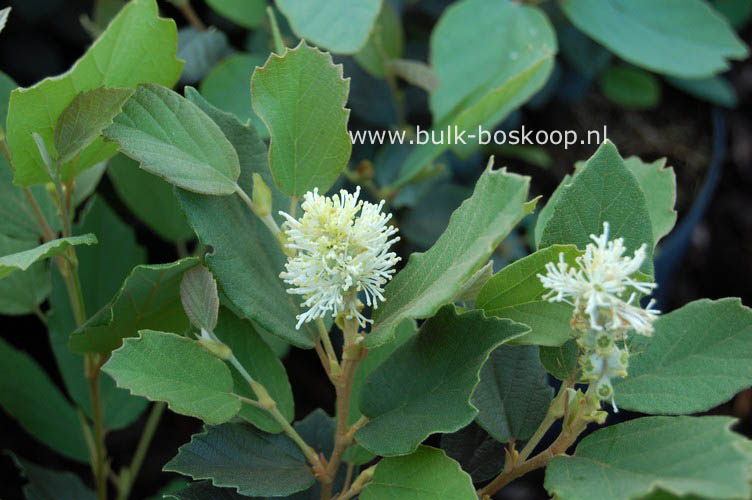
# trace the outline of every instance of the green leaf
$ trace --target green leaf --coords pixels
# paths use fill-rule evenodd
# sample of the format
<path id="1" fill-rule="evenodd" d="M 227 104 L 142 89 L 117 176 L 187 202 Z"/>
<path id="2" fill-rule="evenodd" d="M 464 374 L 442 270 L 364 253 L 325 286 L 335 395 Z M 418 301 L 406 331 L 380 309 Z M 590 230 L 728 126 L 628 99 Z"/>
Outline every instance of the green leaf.
<path id="1" fill-rule="evenodd" d="M 201 32 L 190 26 L 178 30 L 178 57 L 186 61 L 181 77 L 181 81 L 191 83 L 199 81 L 225 56 L 232 52 L 226 35 L 214 27 L 209 27 Z"/>
<path id="2" fill-rule="evenodd" d="M 666 167 L 666 159 L 662 158 L 650 163 L 643 162 L 640 158 L 633 156 L 624 160 L 625 166 L 630 170 L 637 180 L 645 195 L 648 210 L 653 230 L 653 240 L 655 244 L 662 238 L 668 234 L 674 226 L 678 215 L 674 209 L 676 198 L 676 177 L 672 167 Z"/>
<path id="3" fill-rule="evenodd" d="M 715 76 L 713 77 L 698 79 L 687 79 L 672 77 L 667 77 L 666 81 L 675 87 L 691 95 L 717 105 L 729 108 L 735 107 L 738 102 L 738 98 L 735 88 L 731 85 L 727 79 L 721 76 Z"/>
<path id="4" fill-rule="evenodd" d="M 562 500 L 601 500 L 607 490 L 609 500 L 626 500 L 643 497 L 659 488 L 680 496 L 691 494 L 717 499 L 748 498 L 751 492 L 747 477 L 752 456 L 740 449 L 744 437 L 728 430 L 735 420 L 727 417 L 645 417 L 597 430 L 580 442 L 574 456 L 556 456 L 549 465 L 546 472 L 545 487 L 553 496 Z"/>
<path id="5" fill-rule="evenodd" d="M 479 380 L 479 371 L 491 351 L 499 345 L 529 331 L 525 325 L 495 318 L 487 318 L 480 310 L 458 315 L 453 305 L 448 305 L 422 324 L 418 334 L 408 340 L 368 376 L 360 399 L 360 411 L 371 420 L 355 434 L 357 442 L 371 452 L 384 456 L 404 455 L 412 452 L 429 435 L 438 432 L 453 432 L 469 424 L 478 412 L 470 402 L 470 398 Z"/>
<path id="6" fill-rule="evenodd" d="M 218 13 L 239 25 L 248 28 L 256 28 L 263 24 L 266 16 L 265 10 L 266 6 L 266 0 L 207 0 L 206 3 Z"/>
<path id="7" fill-rule="evenodd" d="M 559 200 L 564 191 L 564 187 L 570 185 L 574 175 L 566 174 L 554 191 L 546 204 L 542 207 L 538 213 L 534 231 L 535 244 L 537 249 L 541 249 L 541 238 L 545 227 L 552 215 L 554 207 L 559 203 Z"/>
<path id="8" fill-rule="evenodd" d="M 568 340 L 572 333 L 568 326 L 572 313 L 572 307 L 564 303 L 549 303 L 542 298 L 546 291 L 537 275 L 545 273 L 545 265 L 550 262 L 558 262 L 560 253 L 564 255 L 564 260 L 571 265 L 575 265 L 575 258 L 582 253 L 572 245 L 552 245 L 516 261 L 504 268 L 487 281 L 477 297 L 475 306 L 490 315 L 509 319 L 529 325 L 531 332 L 513 343 L 553 346 L 560 345 Z"/>
<path id="9" fill-rule="evenodd" d="M 469 473 L 474 483 L 484 482 L 496 476 L 503 469 L 506 446 L 493 438 L 481 427 L 474 422 L 454 433 L 442 434 L 441 439 L 441 448 L 446 452 L 448 457 L 458 461 L 463 471 Z"/>
<path id="10" fill-rule="evenodd" d="M 576 381 L 574 376 L 578 368 L 578 364 L 577 357 L 579 348 L 574 338 L 557 347 L 550 347 L 542 346 L 540 349 L 540 358 L 543 365 L 550 374 L 563 381 L 569 380 Z"/>
<path id="11" fill-rule="evenodd" d="M 490 128 L 494 128 L 495 124 L 520 106 L 544 84 L 550 73 L 552 66 L 552 53 L 508 80 L 499 86 L 492 89 L 474 105 L 464 108 L 456 114 L 439 123 L 435 123 L 430 133 L 434 133 L 438 136 L 443 133 L 449 135 L 455 130 L 475 131 L 480 124 L 491 123 Z M 392 184 L 392 188 L 402 187 L 419 177 L 427 165 L 450 147 L 449 139 L 437 143 L 432 142 L 414 147 L 403 163 L 403 167 L 397 180 Z M 471 141 L 468 146 L 460 146 L 468 149 L 475 146 Z M 462 153 L 470 153 L 463 149 Z"/>
<path id="12" fill-rule="evenodd" d="M 473 194 L 453 214 L 447 228 L 435 244 L 426 253 L 413 253 L 406 265 L 385 288 L 386 302 L 373 313 L 374 324 L 371 333 L 366 340 L 366 346 L 372 348 L 390 341 L 394 336 L 394 330 L 404 320 L 430 317 L 443 305 L 452 301 L 463 286 L 487 261 L 493 251 L 531 208 L 525 204 L 528 192 L 529 178 L 506 172 L 505 170 L 494 171 L 488 167 L 477 182 Z"/>
<path id="13" fill-rule="evenodd" d="M 204 265 L 198 265 L 187 271 L 183 275 L 180 287 L 180 296 L 183 307 L 192 325 L 198 329 L 203 329 L 211 332 L 216 328 L 219 309 L 219 298 L 217 284 L 210 271 Z"/>
<path id="14" fill-rule="evenodd" d="M 146 251 L 136 243 L 134 231 L 120 220 L 103 199 L 97 197 L 89 201 L 81 216 L 82 222 L 74 228 L 74 234 L 92 232 L 99 235 L 99 244 L 95 247 L 78 247 L 77 252 L 84 302 L 87 311 L 98 311 L 119 289 L 123 281 L 135 266 L 146 261 Z M 83 356 L 68 349 L 68 339 L 76 327 L 66 287 L 57 269 L 53 269 L 53 290 L 50 296 L 50 311 L 48 315 L 48 328 L 50 343 L 68 394 L 90 418 L 93 414 L 90 398 L 89 383 L 82 369 L 84 363 Z M 148 403 L 145 399 L 133 396 L 126 390 L 117 388 L 113 379 L 108 374 L 100 373 L 99 382 L 103 411 L 103 421 L 106 429 L 118 429 L 126 427 L 135 421 L 143 411 Z"/>
<path id="15" fill-rule="evenodd" d="M 276 0 L 276 4 L 279 9 L 287 18 L 293 31 L 296 35 L 332 52 L 339 54 L 353 54 L 359 51 L 365 44 L 381 9 L 382 0 L 329 0 L 325 2 L 314 3 L 307 0 Z"/>
<path id="16" fill-rule="evenodd" d="M 47 297 L 51 290 L 48 262 L 36 262 L 24 271 L 16 272 L 0 280 L 0 314 L 7 315 L 21 315 L 33 312 Z M 24 241 L 12 239 L 0 234 L 0 254 L 5 255 L 30 250 L 37 246 L 37 241 Z"/>
<path id="17" fill-rule="evenodd" d="M 192 482 L 178 491 L 161 496 L 157 499 L 167 498 L 179 500 L 248 500 L 247 496 L 238 494 L 234 488 L 218 488 L 212 485 L 211 481 L 200 481 Z"/>
<path id="18" fill-rule="evenodd" d="M 71 335 L 68 346 L 75 352 L 96 352 L 107 354 L 120 346 L 124 338 L 137 336 L 139 330 L 156 329 L 184 332 L 190 325 L 180 302 L 179 286 L 183 273 L 197 264 L 198 258 L 187 258 L 172 263 L 155 265 L 139 265 L 133 269 L 114 298 L 101 309 L 90 317 L 84 325 Z"/>
<path id="19" fill-rule="evenodd" d="M 699 0 L 613 0 L 606 2 L 599 0 L 566 0 L 560 3 L 562 10 L 575 26 L 625 60 L 639 66 L 661 73 L 688 78 L 708 77 L 729 68 L 728 59 L 745 59 L 748 54 L 748 49 L 723 18 L 706 3 Z"/>
<path id="20" fill-rule="evenodd" d="M 201 83 L 199 88 L 202 96 L 213 105 L 222 110 L 233 114 L 240 122 L 245 123 L 250 119 L 259 135 L 263 138 L 269 138 L 269 133 L 265 124 L 253 111 L 251 104 L 251 88 L 249 82 L 255 68 L 263 65 L 265 60 L 262 56 L 253 54 L 235 54 L 224 59 L 216 66 L 212 70 Z"/>
<path id="21" fill-rule="evenodd" d="M 7 413 L 17 420 L 24 429 L 38 440 L 64 456 L 82 462 L 89 462 L 89 453 L 82 431 L 78 415 L 75 409 L 64 397 L 40 366 L 26 353 L 17 350 L 0 338 L 0 403 Z"/>
<path id="22" fill-rule="evenodd" d="M 165 401 L 172 410 L 181 414 L 197 417 L 209 424 L 218 424 L 228 421 L 240 411 L 241 403 L 237 396 L 233 394 L 233 379 L 228 367 L 197 342 L 175 334 L 148 330 L 143 330 L 137 338 L 124 339 L 122 346 L 114 352 L 102 369 L 115 379 L 119 387 L 127 388 L 134 394 L 143 396 L 155 401 Z"/>
<path id="23" fill-rule="evenodd" d="M 539 65 L 540 61 L 546 61 L 545 67 L 538 69 L 539 74 L 520 90 L 514 108 L 530 98 L 545 81 L 552 68 L 552 58 L 558 49 L 553 29 L 544 13 L 539 9 L 507 2 L 488 2 L 484 0 L 463 0 L 445 10 L 431 34 L 431 64 L 441 85 L 430 97 L 430 106 L 436 123 L 440 123 L 453 115 L 457 116 L 475 107 L 482 107 L 484 102 L 512 79 Z M 509 110 L 503 105 L 501 113 L 495 109 L 474 124 L 494 125 L 502 120 Z M 474 47 L 469 51 L 458 51 L 456 47 Z M 489 33 L 493 41 L 489 44 Z"/>
<path id="24" fill-rule="evenodd" d="M 11 91 L 17 88 L 18 86 L 14 80 L 2 71 L 0 71 L 0 127 L 4 132 L 6 128 L 6 121 L 10 96 Z"/>
<path id="25" fill-rule="evenodd" d="M 729 298 L 716 301 L 704 299 L 693 302 L 677 310 L 659 317 L 654 323 L 655 332 L 652 338 L 641 342 L 632 349 L 637 351 L 631 356 L 628 377 L 614 381 L 616 400 L 620 407 L 645 413 L 672 414 L 695 413 L 708 410 L 730 399 L 738 392 L 752 385 L 752 310 L 743 306 L 739 300 Z"/>
<path id="26" fill-rule="evenodd" d="M 54 145 L 58 155 L 57 160 L 62 163 L 69 162 L 98 138 L 104 129 L 111 125 L 114 117 L 119 114 L 124 103 L 133 93 L 133 89 L 123 89 L 99 87 L 95 89 L 78 94 L 63 111 L 58 118 L 54 132 Z"/>
<path id="27" fill-rule="evenodd" d="M 395 340 L 387 344 L 368 350 L 366 357 L 360 362 L 352 379 L 350 403 L 348 418 L 349 425 L 355 424 L 362 416 L 359 405 L 361 395 L 364 389 L 368 376 L 379 366 L 392 355 L 394 351 L 417 333 L 417 327 L 414 321 L 403 321 L 395 331 Z M 344 459 L 350 463 L 363 464 L 372 460 L 374 455 L 356 443 L 345 452 Z"/>
<path id="28" fill-rule="evenodd" d="M 96 189 L 107 167 L 108 163 L 107 161 L 103 161 L 88 169 L 82 173 L 76 178 L 72 199 L 72 204 L 76 207 L 86 200 Z"/>
<path id="29" fill-rule="evenodd" d="M 290 438 L 282 434 L 268 434 L 258 430 L 251 425 L 240 423 L 229 423 L 219 426 L 207 427 L 203 433 L 194 435 L 189 443 L 180 447 L 178 454 L 164 467 L 165 471 L 177 472 L 198 479 L 211 479 L 212 485 L 220 487 L 232 487 L 240 494 L 250 496 L 285 496 L 306 489 L 312 485 L 315 480 L 302 453 Z"/>
<path id="30" fill-rule="evenodd" d="M 373 478 L 360 496 L 361 500 L 393 500 L 398 498 L 402 500 L 473 500 L 477 498 L 470 476 L 460 468 L 458 463 L 450 458 L 441 450 L 425 446 L 421 446 L 409 456 L 385 458 L 377 464 Z"/>
<path id="31" fill-rule="evenodd" d="M 150 82 L 172 87 L 180 75 L 183 63 L 176 58 L 177 44 L 177 33 L 174 21 L 159 18 L 156 0 L 134 0 L 124 7 L 102 35 L 74 65 L 71 70 L 60 76 L 48 78 L 28 89 L 20 89 L 12 91 L 7 120 L 7 138 L 16 169 L 15 183 L 23 185 L 45 183 L 50 179 L 31 134 L 37 132 L 50 148 L 53 144 L 54 129 L 58 118 L 78 93 L 100 87 L 136 87 L 139 83 Z M 116 145 L 107 144 L 100 138 L 82 152 L 74 167 L 72 162 L 63 166 L 63 178 L 67 179 L 112 156 L 116 150 Z M 58 154 L 52 150 L 53 158 Z"/>
<path id="32" fill-rule="evenodd" d="M 166 181 L 139 168 L 138 163 L 124 155 L 119 154 L 109 161 L 107 172 L 119 197 L 133 214 L 164 240 L 172 242 L 188 241 L 194 238 L 194 234 L 173 193 L 173 187 Z"/>
<path id="33" fill-rule="evenodd" d="M 545 416 L 553 396 L 553 388 L 547 383 L 545 370 L 539 360 L 539 351 L 537 346 L 511 346 L 503 345 L 493 351 L 480 372 L 480 382 L 474 392 L 471 401 L 478 410 L 476 421 L 492 436 L 500 442 L 507 442 L 513 439 L 517 441 L 525 441 L 531 437 Z"/>
<path id="34" fill-rule="evenodd" d="M 28 482 L 23 488 L 25 499 L 30 500 L 96 500 L 96 494 L 84 485 L 80 478 L 71 472 L 65 472 L 44 468 L 20 458 L 10 453 L 11 458 Z"/>
<path id="35" fill-rule="evenodd" d="M 229 347 L 240 363 L 253 378 L 263 384 L 276 403 L 279 410 L 289 423 L 294 419 L 294 403 L 292 391 L 284 366 L 272 350 L 263 340 L 249 321 L 241 320 L 226 308 L 221 308 L 215 334 L 223 343 Z M 243 405 L 238 416 L 266 432 L 277 433 L 282 431 L 281 426 L 265 411 L 249 405 Z M 231 367 L 234 383 L 234 393 L 251 399 L 258 399 L 247 382 L 234 367 Z"/>
<path id="36" fill-rule="evenodd" d="M 178 200 L 202 243 L 215 249 L 206 257 L 206 261 L 226 295 L 243 316 L 250 318 L 265 330 L 299 347 L 311 349 L 318 334 L 314 327 L 305 324 L 300 331 L 295 329 L 296 317 L 300 310 L 294 297 L 286 292 L 284 284 L 278 277 L 283 270 L 286 259 L 273 235 L 238 197 L 207 197 L 177 189 Z M 274 189 L 270 173 L 266 166 L 266 149 L 252 128 L 240 124 L 235 118 L 212 107 L 194 89 L 186 88 L 186 95 L 215 120 L 237 150 L 242 161 L 239 185 L 247 193 L 252 193 L 252 173 L 258 173 L 273 190 L 273 213 L 289 207 L 289 199 Z"/>
<path id="37" fill-rule="evenodd" d="M 251 83 L 252 102 L 255 113 L 262 119 L 270 133 L 269 166 L 276 184 L 283 193 L 290 195 L 301 195 L 318 187 L 322 193 L 329 189 L 347 164 L 352 147 L 347 128 L 349 110 L 345 108 L 350 82 L 344 79 L 341 65 L 334 65 L 331 56 L 301 42 L 295 49 L 287 49 L 281 57 L 272 53 L 265 65 L 255 70 Z M 323 8 L 323 4 L 306 3 L 318 11 Z M 357 12 L 350 1 L 347 12 Z M 325 5 L 333 6 L 339 2 L 332 0 Z M 348 17 L 347 22 L 351 26 L 353 20 Z"/>
<path id="38" fill-rule="evenodd" d="M 553 206 L 550 217 L 545 221 L 539 244 L 539 249 L 555 244 L 573 244 L 582 250 L 591 240 L 590 235 L 600 235 L 603 231 L 603 223 L 608 222 L 610 226 L 609 239 L 622 238 L 628 253 L 638 249 L 642 244 L 646 244 L 648 257 L 643 264 L 642 271 L 652 275 L 652 251 L 654 247 L 653 233 L 646 197 L 635 177 L 626 166 L 613 143 L 607 141 L 599 147 L 597 151 L 575 175 L 570 184 L 564 185 Z"/>
<path id="39" fill-rule="evenodd" d="M 122 113 L 115 118 L 113 124 L 103 132 L 107 138 L 118 142 L 123 153 L 140 162 L 142 168 L 182 188 L 205 194 L 233 194 L 237 188 L 236 182 L 240 171 L 237 153 L 217 125 L 197 106 L 173 91 L 156 85 L 147 84 L 139 87 L 134 94 L 124 105 Z"/>
<path id="40" fill-rule="evenodd" d="M 395 74 L 409 83 L 430 93 L 436 92 L 440 84 L 436 75 L 430 67 L 421 61 L 405 59 L 393 59 L 386 64 Z"/>
<path id="41" fill-rule="evenodd" d="M 97 238 L 92 234 L 85 234 L 87 235 L 69 237 L 56 239 L 35 247 L 31 249 L 14 253 L 0 257 L 0 279 L 4 278 L 18 270 L 25 271 L 33 264 L 44 259 L 60 255 L 64 253 L 69 247 L 79 245 L 91 245 L 97 243 Z"/>
<path id="42" fill-rule="evenodd" d="M 38 241 L 42 235 L 41 230 L 33 209 L 23 190 L 12 183 L 13 171 L 4 156 L 0 154 L 0 233 L 11 238 L 26 241 Z M 54 230 L 59 228 L 54 224 L 60 219 L 56 216 L 55 208 L 49 195 L 43 186 L 33 186 L 30 190 L 34 199 L 48 222 Z"/>
<path id="43" fill-rule="evenodd" d="M 404 38 L 402 25 L 399 15 L 388 1 L 384 1 L 377 19 L 366 43 L 354 56 L 355 61 L 370 74 L 377 78 L 383 78 L 387 75 L 385 65 L 392 60 L 402 57 L 404 50 Z"/>
<path id="44" fill-rule="evenodd" d="M 655 108 L 660 103 L 661 93 L 660 81 L 652 74 L 639 68 L 627 65 L 619 64 L 608 67 L 599 78 L 600 89 L 607 98 L 616 104 L 626 109 L 635 110 L 642 110 Z"/>

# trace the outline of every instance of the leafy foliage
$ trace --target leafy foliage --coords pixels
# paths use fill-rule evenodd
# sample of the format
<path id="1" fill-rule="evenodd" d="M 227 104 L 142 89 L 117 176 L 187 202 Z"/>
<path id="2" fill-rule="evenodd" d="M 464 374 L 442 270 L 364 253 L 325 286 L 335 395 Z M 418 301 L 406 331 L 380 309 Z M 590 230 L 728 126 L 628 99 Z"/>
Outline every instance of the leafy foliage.
<path id="1" fill-rule="evenodd" d="M 143 330 L 137 338 L 126 339 L 121 347 L 114 352 L 103 369 L 114 378 L 120 387 L 125 387 L 133 393 L 158 401 L 166 401 L 171 409 L 179 413 L 197 417 L 210 424 L 217 424 L 228 421 L 240 411 L 241 402 L 233 392 L 233 380 L 228 367 L 193 340 L 171 333 Z"/>
<path id="2" fill-rule="evenodd" d="M 296 48 L 286 50 L 282 57 L 272 53 L 264 66 L 255 70 L 251 83 L 252 102 L 255 113 L 262 119 L 270 133 L 269 164 L 275 183 L 282 192 L 288 195 L 300 195 L 317 187 L 322 193 L 328 190 L 346 165 L 349 158 L 352 146 L 346 127 L 349 111 L 345 107 L 349 86 L 348 81 L 343 78 L 342 67 L 333 65 L 331 56 L 301 42 Z M 325 5 L 335 5 L 334 1 Z"/>
<path id="3" fill-rule="evenodd" d="M 210 479 L 215 486 L 223 486 L 235 488 L 239 494 L 249 496 L 284 496 L 306 489 L 312 485 L 314 478 L 307 466 L 301 452 L 287 436 L 264 433 L 247 424 L 237 423 L 227 423 L 220 426 L 207 427 L 205 433 L 194 435 L 190 443 L 181 447 L 177 455 L 165 466 L 165 470 L 188 475 L 195 479 Z"/>
<path id="4" fill-rule="evenodd" d="M 173 21 L 159 18 L 156 0 L 134 0 L 124 8 L 72 69 L 60 77 L 48 78 L 28 89 L 17 89 L 12 92 L 8 110 L 7 127 L 8 145 L 13 156 L 16 172 L 14 181 L 22 186 L 47 182 L 49 178 L 31 135 L 32 131 L 40 134 L 47 146 L 57 156 L 52 144 L 57 119 L 78 93 L 104 86 L 109 87 L 134 87 L 141 83 L 149 82 L 170 86 L 176 82 L 182 69 L 182 62 L 177 59 L 177 32 Z M 81 152 L 74 168 L 70 163 L 63 165 L 64 179 L 77 174 L 114 154 L 116 147 L 99 139 Z M 121 43 L 126 39 L 130 41 L 126 51 Z"/>
<path id="5" fill-rule="evenodd" d="M 473 195 L 454 212 L 446 230 L 434 245 L 425 254 L 413 254 L 405 267 L 385 288 L 386 303 L 375 311 L 373 330 L 366 340 L 368 347 L 375 347 L 392 340 L 395 328 L 404 320 L 430 317 L 443 305 L 453 300 L 466 281 L 485 264 L 493 250 L 531 208 L 526 202 L 529 179 L 502 170 L 494 171 L 489 166 L 477 182 Z"/>
<path id="6" fill-rule="evenodd" d="M 14 253 L 0 257 L 0 279 L 4 278 L 13 273 L 19 270 L 24 271 L 37 262 L 41 260 L 60 255 L 72 246 L 79 245 L 92 245 L 98 243 L 96 238 L 92 233 L 87 235 L 75 236 L 53 240 L 30 249 Z"/>
<path id="7" fill-rule="evenodd" d="M 584 500 L 602 498 L 603 489 L 609 491 L 609 497 L 616 500 L 643 497 L 658 488 L 682 496 L 690 494 L 715 498 L 738 498 L 750 496 L 750 488 L 747 478 L 749 456 L 737 446 L 744 438 L 728 430 L 733 420 L 725 417 L 645 417 L 598 430 L 586 438 L 578 445 L 574 456 L 553 458 L 546 475 L 546 489 L 552 494 L 563 500 L 576 498 Z"/>
<path id="8" fill-rule="evenodd" d="M 646 341 L 642 341 L 635 347 L 640 353 L 631 363 L 628 377 L 617 382 L 616 387 L 620 406 L 645 413 L 658 414 L 676 414 L 695 413 L 708 410 L 726 401 L 739 391 L 752 385 L 752 372 L 747 358 L 752 355 L 750 337 L 752 333 L 752 310 L 743 306 L 738 299 L 726 299 L 711 301 L 706 299 L 693 302 L 677 310 L 662 316 L 656 321 L 654 337 Z"/>
<path id="9" fill-rule="evenodd" d="M 453 432 L 467 425 L 478 412 L 468 401 L 479 380 L 479 371 L 492 349 L 526 332 L 527 326 L 505 320 L 486 318 L 482 312 L 470 312 L 459 316 L 453 306 L 447 306 L 422 325 L 419 333 L 407 341 L 368 376 L 360 401 L 360 411 L 371 419 L 356 435 L 357 442 L 370 451 L 385 456 L 403 455 L 414 451 L 423 439 L 434 432 Z"/>

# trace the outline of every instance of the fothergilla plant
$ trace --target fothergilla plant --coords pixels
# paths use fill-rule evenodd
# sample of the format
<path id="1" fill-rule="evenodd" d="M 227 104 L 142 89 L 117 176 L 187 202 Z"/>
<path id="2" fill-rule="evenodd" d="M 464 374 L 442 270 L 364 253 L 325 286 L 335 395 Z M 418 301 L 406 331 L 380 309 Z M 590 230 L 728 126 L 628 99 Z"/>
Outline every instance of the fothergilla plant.
<path id="1" fill-rule="evenodd" d="M 468 500 L 549 496 L 560 500 L 752 499 L 752 444 L 726 409 L 714 410 L 752 385 L 752 311 L 735 298 L 699 299 L 671 309 L 659 296 L 665 282 L 658 259 L 673 255 L 660 243 L 675 228 L 677 184 L 673 168 L 622 154 L 604 134 L 552 190 L 535 184 L 544 169 L 516 169 L 513 158 L 539 161 L 543 148 L 481 142 L 512 134 L 524 105 L 539 109 L 574 86 L 555 87 L 571 68 L 592 72 L 606 101 L 623 109 L 644 109 L 660 100 L 658 73 L 684 92 L 717 101 L 727 94 L 719 73 L 748 52 L 727 19 L 702 0 L 455 1 L 336 0 L 207 0 L 204 11 L 233 20 L 238 30 L 208 28 L 187 0 L 132 0 L 84 22 L 95 41 L 67 72 L 24 89 L 0 78 L 3 88 L 0 183 L 0 313 L 27 318 L 49 335 L 54 367 L 23 352 L 5 327 L 0 345 L 0 405 L 23 429 L 25 443 L 40 442 L 66 459 L 34 464 L 32 447 L 11 446 L 7 453 L 23 477 L 26 499 L 144 498 L 138 474 L 158 461 L 159 497 L 192 500 L 259 498 L 397 500 Z M 353 131 L 364 122 L 403 134 L 396 144 L 359 143 Z M 435 17 L 423 39 L 405 43 L 409 13 Z M 536 493 L 514 491 L 514 481 L 531 473 L 543 479 Z M 146 228 L 161 244 L 146 251 L 130 225 Z M 189 433 L 167 445 L 165 414 Z M 159 6 L 191 24 L 178 32 L 174 19 L 160 17 Z M 608 56 L 604 66 L 580 53 L 573 46 Z M 15 20 L 6 7 L 0 29 Z M 480 143 L 460 142 L 475 130 Z M 557 60 L 560 39 L 567 69 Z"/>

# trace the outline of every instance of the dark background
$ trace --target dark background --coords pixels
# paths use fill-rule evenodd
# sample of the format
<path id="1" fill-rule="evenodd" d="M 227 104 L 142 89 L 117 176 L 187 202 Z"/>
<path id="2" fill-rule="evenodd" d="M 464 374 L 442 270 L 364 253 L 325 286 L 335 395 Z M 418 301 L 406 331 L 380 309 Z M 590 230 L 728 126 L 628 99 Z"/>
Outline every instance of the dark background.
<path id="1" fill-rule="evenodd" d="M 607 123 L 609 135 L 624 156 L 637 155 L 648 161 L 666 156 L 675 170 L 678 184 L 677 206 L 680 226 L 702 192 L 709 203 L 697 218 L 672 234 L 673 241 L 665 240 L 657 262 L 662 294 L 661 309 L 667 312 L 697 298 L 741 297 L 746 306 L 752 304 L 752 168 L 752 120 L 749 113 L 752 96 L 752 62 L 735 63 L 728 77 L 739 94 L 738 108 L 724 111 L 686 95 L 664 84 L 661 106 L 648 112 L 625 111 L 602 97 L 596 85 L 581 82 L 573 69 L 564 66 L 563 75 L 582 87 L 574 95 L 560 96 L 548 102 L 543 108 L 525 111 L 521 121 L 533 129 L 600 129 Z M 7 26 L 0 36 L 0 68 L 22 86 L 28 86 L 45 77 L 65 72 L 92 41 L 78 20 L 83 13 L 91 15 L 93 1 L 21 0 L 11 3 L 14 8 Z M 166 412 L 132 495 L 139 500 L 153 494 L 174 475 L 160 472 L 161 468 L 201 425 L 199 421 Z M 285 361 L 295 395 L 299 419 L 321 404 L 332 414 L 334 395 L 313 353 L 293 350 Z M 0 450 L 10 450 L 40 465 L 55 469 L 76 471 L 87 483 L 91 481 L 88 467 L 61 458 L 30 437 L 14 420 L 0 411 Z M 32 354 L 62 387 L 43 326 L 35 317 L 2 318 L 2 336 L 16 347 Z M 591 156 L 595 146 L 578 146 L 566 152 L 562 147 L 548 146 L 554 164 L 545 170 L 517 160 L 504 161 L 511 170 L 533 176 L 533 194 L 549 195 L 574 162 Z M 98 190 L 127 222 L 135 226 L 139 242 L 149 250 L 149 263 L 168 262 L 178 257 L 175 251 L 129 214 L 114 192 L 105 175 Z M 426 0 L 402 12 L 408 39 L 426 42 L 440 10 Z M 108 449 L 116 470 L 130 459 L 145 417 L 128 429 L 107 435 Z M 748 391 L 713 412 L 740 417 L 739 431 L 752 437 L 752 394 Z M 22 479 L 8 457 L 0 455 L 0 500 L 21 498 Z M 546 498 L 540 470 L 506 488 L 499 498 Z M 243 49 L 246 32 L 215 15 L 200 1 L 193 1 L 197 13 L 208 24 L 214 24 L 224 30 L 238 49 Z M 409 106 L 408 121 L 426 126 L 431 122 L 422 94 L 413 92 L 406 97 L 415 101 Z M 187 23 L 169 3 L 159 0 L 163 15 L 173 17 L 181 28 Z M 353 117 L 351 129 L 368 127 Z M 751 41 L 749 25 L 741 34 L 747 43 Z M 460 171 L 454 173 L 459 183 L 465 178 Z"/>

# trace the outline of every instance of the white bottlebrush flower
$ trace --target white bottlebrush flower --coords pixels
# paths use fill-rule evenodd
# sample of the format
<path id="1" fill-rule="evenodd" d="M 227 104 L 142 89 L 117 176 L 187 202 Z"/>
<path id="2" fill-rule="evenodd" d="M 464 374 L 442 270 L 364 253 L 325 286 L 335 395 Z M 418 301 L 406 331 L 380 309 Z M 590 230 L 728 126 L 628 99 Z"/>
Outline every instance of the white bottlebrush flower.
<path id="1" fill-rule="evenodd" d="M 382 214 L 383 201 L 377 205 L 359 200 L 359 186 L 353 195 L 343 190 L 331 197 L 320 195 L 317 189 L 304 195 L 302 206 L 303 216 L 298 220 L 286 213 L 280 212 L 287 220 L 282 226 L 286 247 L 292 251 L 280 278 L 293 287 L 288 289 L 288 293 L 302 295 L 304 300 L 301 306 L 308 309 L 298 316 L 297 329 L 304 323 L 324 316 L 330 312 L 335 316 L 343 311 L 347 319 L 356 318 L 361 326 L 370 321 L 361 314 L 362 303 L 358 299 L 357 292 L 363 292 L 367 305 L 377 308 L 379 301 L 384 301 L 383 287 L 395 272 L 394 265 L 401 259 L 388 249 L 400 239 L 394 236 L 398 229 L 388 224 L 392 214 Z"/>
<path id="2" fill-rule="evenodd" d="M 553 302 L 565 302 L 575 306 L 575 314 L 582 310 L 589 319 L 589 327 L 596 330 L 632 328 L 639 333 L 649 336 L 652 332 L 652 322 L 657 316 L 658 312 L 652 308 L 652 301 L 646 310 L 632 304 L 637 293 L 647 294 L 658 285 L 652 282 L 638 281 L 631 276 L 639 270 L 646 257 L 646 247 L 644 243 L 631 257 L 624 255 L 626 251 L 622 238 L 609 241 L 609 224 L 604 222 L 604 231 L 600 236 L 591 235 L 593 242 L 587 245 L 584 254 L 576 259 L 577 268 L 566 263 L 562 252 L 557 263 L 551 262 L 546 265 L 547 274 L 538 276 L 543 286 L 549 290 L 543 298 Z M 630 293 L 630 300 L 624 300 L 626 293 Z"/>

